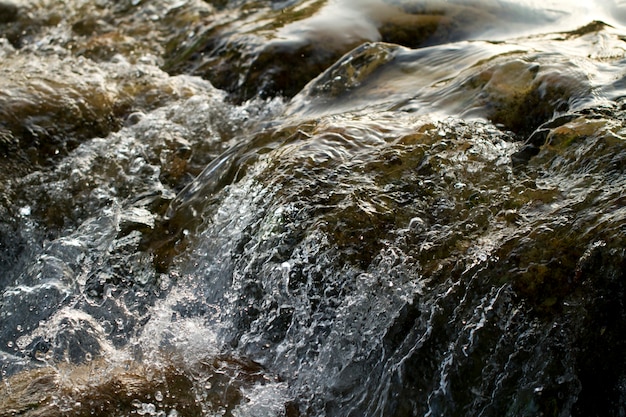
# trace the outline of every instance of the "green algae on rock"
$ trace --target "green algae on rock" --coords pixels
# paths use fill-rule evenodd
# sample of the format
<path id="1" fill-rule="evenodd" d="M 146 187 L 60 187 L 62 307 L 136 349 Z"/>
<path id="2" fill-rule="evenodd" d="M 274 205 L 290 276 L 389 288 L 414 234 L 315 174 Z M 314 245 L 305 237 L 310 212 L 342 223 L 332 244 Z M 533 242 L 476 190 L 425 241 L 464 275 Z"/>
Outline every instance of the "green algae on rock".
<path id="1" fill-rule="evenodd" d="M 2 68 L 0 103 L 1 127 L 4 139 L 1 145 L 5 153 L 22 153 L 36 165 L 48 165 L 50 161 L 66 155 L 83 141 L 96 137 L 106 137 L 109 133 L 119 130 L 130 113 L 139 110 L 148 111 L 180 98 L 189 98 L 198 91 L 193 82 L 187 83 L 180 79 L 172 78 L 150 66 L 131 66 L 125 61 L 98 66 L 87 60 L 68 58 L 45 57 L 25 59 L 23 55 L 16 52 L 5 57 L 5 62 L 11 66 Z"/>
<path id="2" fill-rule="evenodd" d="M 247 397 L 245 391 L 255 384 L 262 384 L 275 379 L 264 373 L 262 367 L 250 361 L 223 355 L 201 359 L 187 370 L 184 361 L 174 357 L 159 365 L 142 365 L 130 360 L 125 363 L 107 363 L 101 360 L 92 361 L 77 367 L 41 367 L 17 375 L 4 381 L 1 391 L 0 416 L 50 417 L 54 416 L 129 415 L 167 415 L 204 416 L 208 413 L 219 413 L 225 416 L 233 416 L 232 410 Z M 197 394 L 200 388 L 203 394 Z"/>

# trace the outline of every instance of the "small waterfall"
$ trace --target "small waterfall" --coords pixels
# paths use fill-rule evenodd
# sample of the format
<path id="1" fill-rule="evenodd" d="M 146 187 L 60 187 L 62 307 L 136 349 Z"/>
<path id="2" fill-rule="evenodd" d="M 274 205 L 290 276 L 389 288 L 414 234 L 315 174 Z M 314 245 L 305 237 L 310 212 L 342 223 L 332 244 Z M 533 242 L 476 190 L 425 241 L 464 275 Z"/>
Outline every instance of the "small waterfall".
<path id="1" fill-rule="evenodd" d="M 14 2 L 0 4 L 0 416 L 135 415 L 166 416 L 622 416 L 626 411 L 625 166 L 624 35 L 619 2 L 573 6 L 560 1 L 522 2 L 309 1 L 95 0 Z"/>

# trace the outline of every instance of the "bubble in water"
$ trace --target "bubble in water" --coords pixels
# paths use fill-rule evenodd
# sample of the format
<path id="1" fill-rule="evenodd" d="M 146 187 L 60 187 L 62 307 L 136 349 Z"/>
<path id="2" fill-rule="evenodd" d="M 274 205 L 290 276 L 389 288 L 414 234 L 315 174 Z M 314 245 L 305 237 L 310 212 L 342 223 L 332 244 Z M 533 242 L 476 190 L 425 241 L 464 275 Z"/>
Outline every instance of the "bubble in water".
<path id="1" fill-rule="evenodd" d="M 156 407 L 154 404 L 150 403 L 144 403 L 142 406 L 142 408 L 143 414 L 154 415 L 156 414 Z M 138 413 L 139 415 L 139 410 Z"/>
<path id="2" fill-rule="evenodd" d="M 160 391 L 156 391 L 154 395 L 155 400 L 159 402 L 161 402 L 163 399 L 164 398 L 162 392 Z"/>
<path id="3" fill-rule="evenodd" d="M 109 320 L 104 320 L 100 322 L 102 329 L 105 335 L 108 335 L 112 333 L 113 329 L 113 327 Z"/>

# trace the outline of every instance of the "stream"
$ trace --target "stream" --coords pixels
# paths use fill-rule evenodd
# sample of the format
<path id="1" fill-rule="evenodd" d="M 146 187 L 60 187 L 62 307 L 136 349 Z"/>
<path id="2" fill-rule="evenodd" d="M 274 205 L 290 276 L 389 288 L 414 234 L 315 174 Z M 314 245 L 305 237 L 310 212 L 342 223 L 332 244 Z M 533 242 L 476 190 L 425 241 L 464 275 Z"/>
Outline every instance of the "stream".
<path id="1" fill-rule="evenodd" d="M 9 416 L 352 416 L 502 416 L 617 417 L 626 415 L 626 3 L 616 0 L 573 5 L 565 0 L 118 0 L 0 0 L 0 417 Z"/>

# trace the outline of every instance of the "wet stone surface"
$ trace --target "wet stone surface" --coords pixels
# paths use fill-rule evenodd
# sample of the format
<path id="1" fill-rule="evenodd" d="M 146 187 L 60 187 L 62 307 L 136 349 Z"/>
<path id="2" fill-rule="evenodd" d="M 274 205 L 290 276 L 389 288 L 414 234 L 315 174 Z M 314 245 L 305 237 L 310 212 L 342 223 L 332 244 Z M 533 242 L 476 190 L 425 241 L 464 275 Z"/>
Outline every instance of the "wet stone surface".
<path id="1" fill-rule="evenodd" d="M 0 4 L 0 24 L 4 23 L 8 23 L 16 20 L 18 16 L 18 7 L 14 4 L 3 0 Z"/>

